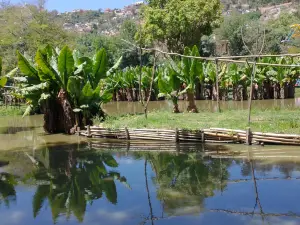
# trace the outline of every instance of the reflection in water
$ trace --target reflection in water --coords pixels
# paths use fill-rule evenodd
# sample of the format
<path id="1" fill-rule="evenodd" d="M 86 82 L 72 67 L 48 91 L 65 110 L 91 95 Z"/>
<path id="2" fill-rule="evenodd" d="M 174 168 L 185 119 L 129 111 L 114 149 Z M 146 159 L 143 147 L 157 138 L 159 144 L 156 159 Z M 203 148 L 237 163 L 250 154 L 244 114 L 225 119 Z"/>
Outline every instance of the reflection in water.
<path id="1" fill-rule="evenodd" d="M 282 197 L 279 204 L 271 204 L 275 197 L 269 199 L 271 190 L 276 189 L 276 197 L 280 198 L 280 191 L 282 187 L 288 188 L 294 196 L 298 194 L 297 183 L 290 183 L 290 181 L 300 182 L 300 164 L 288 162 L 274 162 L 230 159 L 213 159 L 200 153 L 192 153 L 186 154 L 182 151 L 170 153 L 154 152 L 119 151 L 115 149 L 112 154 L 102 149 L 92 149 L 87 145 L 64 145 L 21 153 L 0 154 L 0 163 L 3 167 L 0 171 L 0 202 L 7 206 L 7 209 L 0 208 L 0 212 L 14 208 L 13 202 L 20 205 L 19 198 L 27 193 L 19 187 L 32 187 L 32 213 L 26 224 L 38 224 L 48 213 L 52 218 L 52 223 L 67 224 L 66 220 L 74 224 L 99 224 L 91 222 L 91 216 L 94 211 L 101 208 L 101 217 L 107 219 L 104 224 L 117 224 L 112 220 L 111 215 L 119 216 L 119 224 L 198 224 L 202 221 L 208 224 L 222 224 L 226 214 L 227 224 L 249 224 L 253 217 L 261 224 L 274 224 L 274 218 L 280 218 L 281 222 L 292 220 L 298 222 L 299 215 L 296 202 L 283 205 L 287 197 Z M 7 159 L 11 162 L 15 162 L 14 167 L 23 166 L 27 163 L 31 166 L 31 170 L 18 177 L 12 171 L 8 171 Z M 130 208 L 134 208 L 129 217 L 124 215 L 124 211 Z M 16 154 L 23 164 L 15 163 Z M 104 215 L 103 210 L 107 210 L 110 214 Z"/>
<path id="2" fill-rule="evenodd" d="M 121 177 L 120 173 L 114 171 L 113 169 L 118 167 L 118 164 L 112 155 L 105 153 L 76 151 L 76 146 L 69 146 L 68 149 L 52 150 L 46 149 L 33 160 L 37 165 L 31 174 L 26 176 L 25 183 L 34 181 L 38 185 L 32 201 L 33 213 L 34 218 L 38 216 L 40 211 L 47 198 L 51 209 L 53 221 L 56 222 L 59 215 L 64 215 L 68 218 L 73 215 L 81 222 L 84 220 L 87 204 L 92 205 L 95 200 L 102 198 L 104 193 L 107 200 L 113 204 L 117 204 L 117 191 L 115 181 L 121 182 L 128 186 L 125 177 Z"/>
<path id="3" fill-rule="evenodd" d="M 0 206 L 3 202 L 6 206 L 9 206 L 9 203 L 16 200 L 16 194 L 15 187 L 13 187 L 17 184 L 14 176 L 8 173 L 0 172 Z M 0 167 L 8 165 L 8 162 L 6 162 L 0 161 Z"/>
<path id="4" fill-rule="evenodd" d="M 144 155 L 149 161 L 156 175 L 153 181 L 159 188 L 157 192 L 157 198 L 163 201 L 166 213 L 170 215 L 187 214 L 199 213 L 203 208 L 203 202 L 205 198 L 214 196 L 214 191 L 223 190 L 226 186 L 226 181 L 229 175 L 227 169 L 230 163 L 227 159 L 226 162 L 219 160 L 212 160 L 208 158 L 197 157 L 197 154 L 182 154 L 178 155 L 158 154 L 155 155 L 151 154 Z"/>

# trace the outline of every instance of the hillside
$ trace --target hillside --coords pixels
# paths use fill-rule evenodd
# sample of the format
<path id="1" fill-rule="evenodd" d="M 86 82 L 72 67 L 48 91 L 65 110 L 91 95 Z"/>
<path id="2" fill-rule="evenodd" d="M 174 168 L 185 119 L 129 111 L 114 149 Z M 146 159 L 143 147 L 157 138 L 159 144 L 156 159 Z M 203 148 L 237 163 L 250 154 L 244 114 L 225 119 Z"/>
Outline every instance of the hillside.
<path id="1" fill-rule="evenodd" d="M 121 26 L 126 19 L 137 20 L 143 2 L 137 2 L 137 3 L 127 6 L 122 9 L 89 10 L 82 10 L 80 9 L 58 14 L 59 18 L 63 21 L 63 27 L 65 30 L 74 31 L 78 33 L 93 33 L 110 36 L 114 36 L 118 34 Z M 262 19 L 265 20 L 276 18 L 283 12 L 293 12 L 295 9 L 294 5 L 295 1 L 277 0 L 221 0 L 223 7 L 223 16 L 229 16 L 233 11 L 238 12 L 243 14 L 256 11 L 261 13 Z"/>
<path id="2" fill-rule="evenodd" d="M 116 9 L 94 10 L 74 10 L 71 12 L 66 12 L 58 15 L 61 20 L 63 20 L 63 25 L 64 29 L 81 33 L 91 32 L 104 35 L 111 36 L 117 35 L 121 26 L 124 21 L 129 19 L 133 20 L 137 20 L 138 14 L 139 16 L 139 11 L 143 3 L 139 2 L 134 4 L 127 6 L 122 9 Z"/>

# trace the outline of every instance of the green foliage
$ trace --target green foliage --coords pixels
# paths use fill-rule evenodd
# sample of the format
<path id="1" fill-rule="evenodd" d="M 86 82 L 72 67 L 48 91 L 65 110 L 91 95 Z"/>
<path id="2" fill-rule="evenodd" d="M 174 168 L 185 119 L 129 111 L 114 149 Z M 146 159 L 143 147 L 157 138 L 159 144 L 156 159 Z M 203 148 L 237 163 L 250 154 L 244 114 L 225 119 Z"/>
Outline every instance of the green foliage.
<path id="1" fill-rule="evenodd" d="M 151 44 L 156 41 L 167 44 L 168 50 L 176 52 L 183 52 L 185 46 L 191 46 L 199 44 L 202 36 L 211 34 L 213 28 L 219 25 L 221 21 L 221 12 L 220 1 L 216 0 L 209 1 L 201 0 L 186 0 L 182 1 L 178 0 L 162 1 L 159 0 L 149 1 L 149 4 L 144 7 L 142 14 L 144 23 L 142 25 L 141 30 L 137 33 L 136 38 L 139 42 L 146 44 Z"/>
<path id="2" fill-rule="evenodd" d="M 66 91 L 66 95 L 71 104 L 71 106 L 77 113 L 83 110 L 85 118 L 102 111 L 100 107 L 101 103 L 109 101 L 111 97 L 109 93 L 101 88 L 103 85 L 100 81 L 114 71 L 121 64 L 121 59 L 108 71 L 106 50 L 102 49 L 96 54 L 93 59 L 86 57 L 79 57 L 76 51 L 72 52 L 68 46 L 64 47 L 58 54 L 54 48 L 47 46 L 46 48 L 38 50 L 35 59 L 35 66 L 32 65 L 23 55 L 18 52 L 19 60 L 19 69 L 24 76 L 25 80 L 22 84 L 21 91 L 25 98 L 30 102 L 30 106 L 26 112 L 49 99 L 56 99 L 59 91 L 62 90 Z"/>
<path id="3" fill-rule="evenodd" d="M 39 47 L 44 47 L 48 44 L 55 46 L 61 47 L 67 43 L 72 46 L 73 41 L 70 34 L 63 30 L 62 21 L 58 20 L 55 14 L 45 10 L 40 10 L 34 5 L 27 4 L 25 5 L 9 5 L 6 7 L 0 9 L 0 18 L 7 22 L 1 23 L 0 38 L 1 42 L 0 49 L 1 54 L 4 58 L 5 65 L 4 72 L 6 72 L 14 68 L 17 63 L 16 56 L 16 50 L 22 53 L 26 52 L 30 55 L 33 55 Z"/>

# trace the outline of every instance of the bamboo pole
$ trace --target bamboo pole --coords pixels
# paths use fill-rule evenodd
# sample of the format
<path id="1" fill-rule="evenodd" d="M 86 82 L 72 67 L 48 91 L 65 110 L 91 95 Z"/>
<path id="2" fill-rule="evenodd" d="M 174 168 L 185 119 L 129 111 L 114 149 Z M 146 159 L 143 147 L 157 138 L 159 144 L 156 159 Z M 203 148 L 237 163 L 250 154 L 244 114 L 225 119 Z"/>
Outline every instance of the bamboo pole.
<path id="1" fill-rule="evenodd" d="M 219 89 L 219 70 L 218 63 L 218 59 L 215 60 L 216 68 L 216 84 L 217 100 L 217 110 L 220 114 L 221 111 L 220 106 Z"/>
<path id="2" fill-rule="evenodd" d="M 255 76 L 256 70 L 256 64 L 257 58 L 255 58 L 255 61 L 253 66 L 253 70 L 251 76 L 250 92 L 249 106 L 248 111 L 248 124 L 250 127 L 251 119 L 251 111 L 252 103 L 253 87 L 253 81 Z"/>

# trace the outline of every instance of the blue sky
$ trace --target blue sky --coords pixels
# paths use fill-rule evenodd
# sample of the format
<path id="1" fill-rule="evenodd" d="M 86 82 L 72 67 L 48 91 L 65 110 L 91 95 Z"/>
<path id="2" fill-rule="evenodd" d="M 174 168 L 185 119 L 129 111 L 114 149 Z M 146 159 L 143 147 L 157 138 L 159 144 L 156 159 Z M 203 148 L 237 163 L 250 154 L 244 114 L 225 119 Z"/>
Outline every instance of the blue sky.
<path id="1" fill-rule="evenodd" d="M 50 11 L 55 9 L 61 12 L 68 11 L 70 11 L 74 9 L 98 9 L 103 8 L 101 9 L 112 8 L 122 8 L 123 6 L 131 4 L 137 1 L 138 0 L 48 0 L 47 3 L 47 7 Z M 34 2 L 38 2 L 35 0 L 11 0 L 12 3 L 26 2 L 30 3 Z"/>

